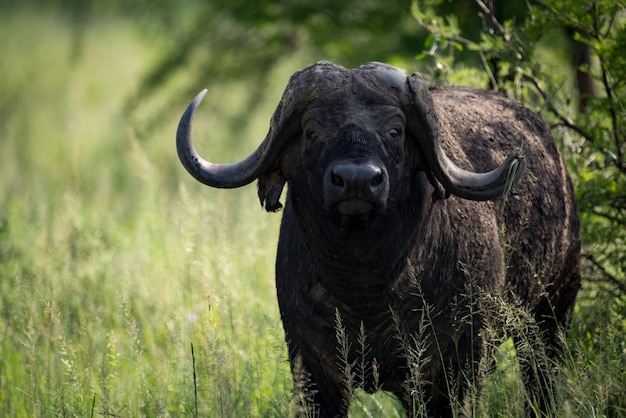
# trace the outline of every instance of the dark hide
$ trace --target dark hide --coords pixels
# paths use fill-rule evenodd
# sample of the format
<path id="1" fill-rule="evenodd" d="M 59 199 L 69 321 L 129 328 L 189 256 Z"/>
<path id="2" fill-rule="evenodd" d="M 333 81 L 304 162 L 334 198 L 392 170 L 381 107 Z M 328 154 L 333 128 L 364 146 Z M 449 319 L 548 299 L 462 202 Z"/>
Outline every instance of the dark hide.
<path id="1" fill-rule="evenodd" d="M 276 267 L 277 293 L 296 385 L 303 387 L 322 418 L 346 415 L 351 391 L 346 385 L 346 372 L 342 367 L 336 330 L 339 316 L 352 349 L 349 361 L 367 365 L 353 380 L 369 392 L 381 389 L 395 393 L 410 414 L 424 407 L 429 416 L 451 416 L 462 403 L 468 385 L 480 386 L 482 355 L 507 331 L 499 318 L 496 300 L 504 300 L 529 312 L 536 320 L 549 356 L 559 353 L 559 334 L 566 326 L 580 285 L 578 217 L 571 181 L 547 127 L 536 115 L 519 104 L 494 92 L 460 87 L 430 89 L 443 149 L 456 165 L 472 172 L 486 172 L 501 164 L 522 142 L 527 164 L 526 172 L 504 201 L 471 201 L 452 196 L 445 198 L 418 141 L 420 120 L 403 102 L 407 93 L 395 87 L 398 81 L 369 75 L 374 63 L 350 71 L 328 63 L 317 64 L 318 84 L 306 87 L 313 92 L 296 116 L 297 127 L 269 171 L 258 178 L 261 198 L 271 200 L 268 209 L 276 209 L 283 183 L 289 184 L 282 221 Z M 529 369 L 525 376 L 530 393 L 549 413 L 552 388 L 549 367 L 538 376 Z M 425 348 L 418 371 L 421 387 L 412 386 L 407 348 Z M 366 355 L 358 351 L 361 326 L 366 339 Z M 352 193 L 350 202 L 340 205 L 341 193 Z M 364 184 L 360 171 L 371 177 L 371 190 Z M 375 168 L 358 171 L 349 168 L 355 165 Z M 423 390 L 421 407 L 415 389 Z M 299 83 L 298 72 L 289 83 Z M 525 336 L 514 335 L 519 343 Z M 487 333 L 495 327 L 499 334 Z"/>

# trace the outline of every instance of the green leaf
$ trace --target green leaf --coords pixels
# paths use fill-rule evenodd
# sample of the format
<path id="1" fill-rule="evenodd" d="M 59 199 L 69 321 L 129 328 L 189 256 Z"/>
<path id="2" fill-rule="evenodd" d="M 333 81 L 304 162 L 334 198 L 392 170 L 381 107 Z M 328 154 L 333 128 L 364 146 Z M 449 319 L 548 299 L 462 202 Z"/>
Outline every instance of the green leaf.
<path id="1" fill-rule="evenodd" d="M 423 44 L 425 49 L 428 50 L 432 47 L 434 40 L 435 42 L 435 37 L 433 34 L 429 34 L 424 41 L 424 43 Z"/>

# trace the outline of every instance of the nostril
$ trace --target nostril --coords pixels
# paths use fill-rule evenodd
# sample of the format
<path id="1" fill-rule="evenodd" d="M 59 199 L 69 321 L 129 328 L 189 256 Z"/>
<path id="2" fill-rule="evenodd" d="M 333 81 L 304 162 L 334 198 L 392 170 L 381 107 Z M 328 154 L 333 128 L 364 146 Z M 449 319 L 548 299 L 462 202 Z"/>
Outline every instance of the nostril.
<path id="1" fill-rule="evenodd" d="M 383 182 L 383 175 L 382 171 L 380 171 L 375 174 L 371 181 L 371 186 L 374 187 L 378 186 L 379 185 Z"/>
<path id="2" fill-rule="evenodd" d="M 343 187 L 344 185 L 344 181 L 342 177 L 339 174 L 338 175 L 334 169 L 331 174 L 331 181 L 333 185 Z"/>

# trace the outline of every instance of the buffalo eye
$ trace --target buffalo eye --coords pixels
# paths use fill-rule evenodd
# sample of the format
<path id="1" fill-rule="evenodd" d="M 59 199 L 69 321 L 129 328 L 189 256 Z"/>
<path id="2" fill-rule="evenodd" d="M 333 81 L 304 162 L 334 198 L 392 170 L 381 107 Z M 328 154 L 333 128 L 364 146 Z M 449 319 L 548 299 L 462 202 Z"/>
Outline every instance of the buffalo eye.
<path id="1" fill-rule="evenodd" d="M 391 139 L 392 140 L 397 140 L 402 138 L 402 129 L 400 128 L 391 128 L 393 129 L 389 129 L 386 134 L 387 138 Z"/>
<path id="2" fill-rule="evenodd" d="M 319 133 L 316 131 L 312 129 L 306 129 L 304 133 L 307 141 L 314 142 L 319 138 Z"/>

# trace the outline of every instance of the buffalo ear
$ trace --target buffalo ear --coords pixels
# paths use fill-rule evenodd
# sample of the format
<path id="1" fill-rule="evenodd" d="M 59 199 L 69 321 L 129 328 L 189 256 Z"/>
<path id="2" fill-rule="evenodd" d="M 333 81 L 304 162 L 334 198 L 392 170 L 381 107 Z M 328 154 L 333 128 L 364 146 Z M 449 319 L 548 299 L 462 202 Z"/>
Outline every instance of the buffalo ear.
<path id="1" fill-rule="evenodd" d="M 279 200 L 284 186 L 287 180 L 280 169 L 263 174 L 258 177 L 258 194 L 261 205 L 265 207 L 266 211 L 271 212 L 275 212 L 282 208 L 282 205 Z"/>

